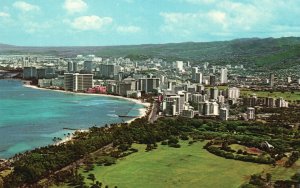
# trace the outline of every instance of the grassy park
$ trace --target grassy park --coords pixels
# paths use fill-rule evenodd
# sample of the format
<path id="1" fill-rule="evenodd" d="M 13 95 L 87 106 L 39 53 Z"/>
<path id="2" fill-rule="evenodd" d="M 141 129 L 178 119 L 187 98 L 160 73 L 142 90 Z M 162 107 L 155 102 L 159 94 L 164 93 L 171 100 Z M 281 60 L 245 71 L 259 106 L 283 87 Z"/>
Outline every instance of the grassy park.
<path id="1" fill-rule="evenodd" d="M 245 90 L 241 90 L 241 96 L 249 96 L 255 93 L 258 97 L 272 97 L 276 98 L 283 97 L 283 99 L 290 101 L 293 101 L 300 100 L 300 94 L 299 90 L 298 92 L 291 93 L 293 92 L 278 92 L 262 91 L 257 91 Z"/>
<path id="2" fill-rule="evenodd" d="M 118 161 L 116 165 L 108 166 L 95 166 L 94 170 L 87 173 L 84 173 L 82 169 L 81 172 L 86 178 L 91 173 L 95 174 L 97 180 L 110 187 L 118 186 L 119 187 L 203 187 L 238 187 L 249 179 L 251 174 L 258 173 L 269 170 L 270 166 L 227 159 L 211 154 L 204 149 L 202 149 L 205 143 L 203 142 L 197 142 L 189 146 L 187 142 L 181 142 L 181 148 L 173 148 L 166 146 L 159 145 L 157 149 L 149 152 L 145 152 L 145 145 L 134 144 L 133 147 L 139 150 L 139 152 L 130 155 Z M 93 182 L 85 178 L 87 185 Z"/>

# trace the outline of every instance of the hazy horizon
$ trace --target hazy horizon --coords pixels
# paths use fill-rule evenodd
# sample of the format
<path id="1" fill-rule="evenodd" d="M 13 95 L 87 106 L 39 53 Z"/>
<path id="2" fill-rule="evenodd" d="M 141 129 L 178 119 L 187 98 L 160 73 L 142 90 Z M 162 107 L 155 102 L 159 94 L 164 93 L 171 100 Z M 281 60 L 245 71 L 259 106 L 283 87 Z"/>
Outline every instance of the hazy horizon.
<path id="1" fill-rule="evenodd" d="M 199 42 L 226 41 L 241 38 L 251 38 L 255 37 L 262 38 L 275 37 L 300 36 L 300 24 L 295 18 L 300 17 L 300 4 L 295 0 L 286 1 L 282 0 L 274 2 L 267 0 L 248 0 L 244 1 L 218 0 L 151 0 L 147 1 L 129 0 L 103 0 L 99 1 L 87 0 L 9 0 L 2 0 L 0 4 L 0 43 L 22 46 L 108 46 L 177 43 L 190 41 Z"/>
<path id="2" fill-rule="evenodd" d="M 62 46 L 52 45 L 54 46 L 48 45 L 50 46 L 44 45 L 37 46 L 29 45 L 21 45 L 2 43 L 0 40 L 0 45 L 5 45 L 19 47 L 50 47 L 48 48 L 55 47 L 60 48 L 60 47 L 64 48 L 65 47 L 109 47 L 128 46 L 134 46 L 153 45 L 161 45 L 172 44 L 191 43 L 203 43 L 218 42 L 222 42 L 238 40 L 243 40 L 260 39 L 260 40 L 272 38 L 274 39 L 287 38 L 299 38 L 295 36 L 287 36 L 285 37 L 268 37 L 262 38 L 258 37 L 244 38 L 236 38 L 228 40 L 224 40 L 206 41 L 191 41 L 175 42 L 157 43 L 150 43 L 132 44 L 125 44 L 107 45 L 68 45 Z"/>

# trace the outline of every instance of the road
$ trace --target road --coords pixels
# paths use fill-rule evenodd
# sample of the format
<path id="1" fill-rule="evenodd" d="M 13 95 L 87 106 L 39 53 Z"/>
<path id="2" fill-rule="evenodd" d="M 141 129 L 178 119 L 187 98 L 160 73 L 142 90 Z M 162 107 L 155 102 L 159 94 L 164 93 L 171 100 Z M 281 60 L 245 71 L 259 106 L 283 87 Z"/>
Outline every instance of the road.
<path id="1" fill-rule="evenodd" d="M 154 102 L 150 113 L 149 116 L 148 120 L 151 124 L 152 123 L 157 120 L 158 116 L 158 114 L 157 116 L 158 110 L 159 108 L 158 103 Z"/>

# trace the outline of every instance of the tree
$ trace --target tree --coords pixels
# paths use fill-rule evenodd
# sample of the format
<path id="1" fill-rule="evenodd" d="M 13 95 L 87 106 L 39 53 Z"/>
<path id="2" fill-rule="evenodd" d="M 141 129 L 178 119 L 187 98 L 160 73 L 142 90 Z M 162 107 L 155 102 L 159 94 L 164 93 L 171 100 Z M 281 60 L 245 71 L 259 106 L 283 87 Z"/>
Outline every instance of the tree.
<path id="1" fill-rule="evenodd" d="M 267 173 L 266 176 L 266 180 L 267 182 L 271 182 L 272 176 L 270 173 Z"/>
<path id="2" fill-rule="evenodd" d="M 91 174 L 88 175 L 87 179 L 91 179 L 89 180 L 93 181 L 93 185 L 96 179 L 95 175 L 91 173 Z"/>
<path id="3" fill-rule="evenodd" d="M 297 182 L 300 182 L 300 173 L 298 172 L 292 176 L 291 179 Z"/>

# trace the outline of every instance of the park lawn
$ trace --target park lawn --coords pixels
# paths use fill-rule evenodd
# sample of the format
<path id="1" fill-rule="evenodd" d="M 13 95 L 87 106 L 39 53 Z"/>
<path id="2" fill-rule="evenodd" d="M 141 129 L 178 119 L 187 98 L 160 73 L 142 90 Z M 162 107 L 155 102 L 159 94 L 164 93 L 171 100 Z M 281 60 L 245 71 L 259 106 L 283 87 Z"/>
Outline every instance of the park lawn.
<path id="1" fill-rule="evenodd" d="M 290 101 L 293 101 L 300 100 L 300 92 L 298 91 L 293 93 L 289 92 L 283 92 L 285 93 L 279 92 L 274 92 L 270 93 L 269 91 L 257 91 L 245 90 L 241 90 L 241 96 L 249 96 L 255 93 L 258 97 L 272 97 L 276 98 L 283 97 L 283 99 Z"/>
<path id="2" fill-rule="evenodd" d="M 208 89 L 216 87 L 219 89 L 217 90 L 225 90 L 229 88 L 229 86 L 207 86 L 206 88 Z"/>
<path id="3" fill-rule="evenodd" d="M 119 187 L 139 187 L 148 188 L 157 187 L 155 188 L 164 187 L 220 187 L 224 188 L 229 187 L 238 187 L 249 180 L 251 174 L 259 173 L 268 170 L 270 166 L 227 159 L 213 155 L 203 149 L 205 142 L 197 142 L 189 146 L 187 141 L 181 143 L 181 148 L 171 148 L 167 146 L 158 145 L 158 149 L 149 152 L 145 152 L 145 145 L 134 144 L 133 147 L 139 149 L 139 152 L 130 155 L 118 161 L 116 165 L 108 166 L 95 166 L 94 170 L 87 173 L 81 172 L 86 178 L 89 173 L 95 174 L 97 180 L 110 187 L 118 186 Z M 91 184 L 90 180 L 86 179 L 86 183 Z"/>
<path id="4" fill-rule="evenodd" d="M 291 179 L 292 176 L 296 173 L 300 171 L 300 160 L 297 160 L 293 165 L 292 167 L 288 168 L 283 167 L 281 166 L 277 166 L 273 168 L 270 168 L 268 172 L 272 174 L 272 178 L 278 180 L 287 180 Z"/>

